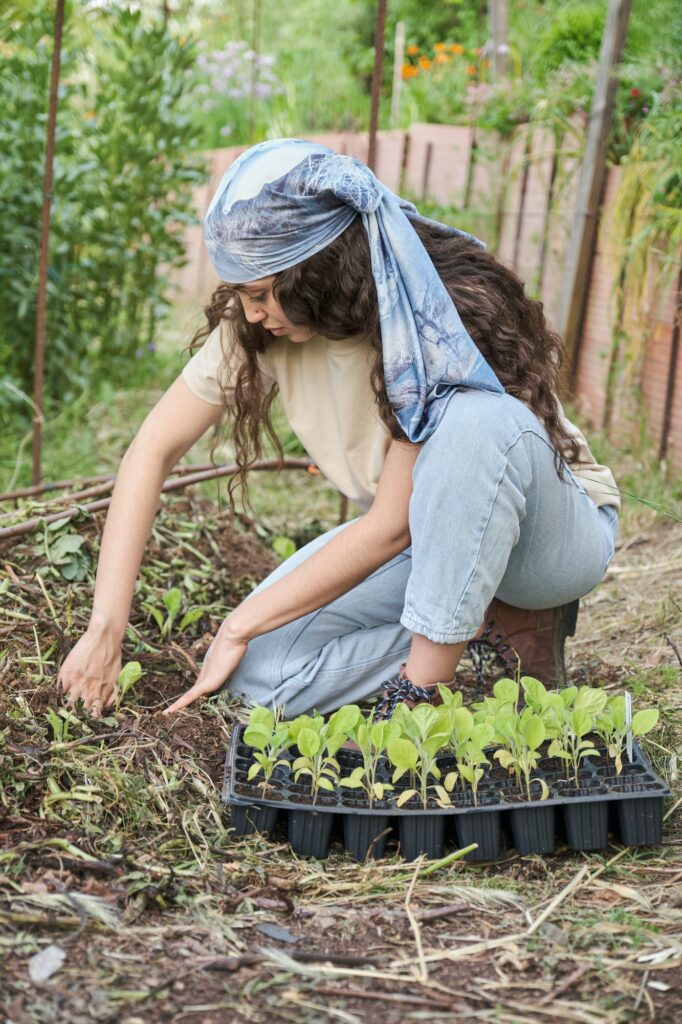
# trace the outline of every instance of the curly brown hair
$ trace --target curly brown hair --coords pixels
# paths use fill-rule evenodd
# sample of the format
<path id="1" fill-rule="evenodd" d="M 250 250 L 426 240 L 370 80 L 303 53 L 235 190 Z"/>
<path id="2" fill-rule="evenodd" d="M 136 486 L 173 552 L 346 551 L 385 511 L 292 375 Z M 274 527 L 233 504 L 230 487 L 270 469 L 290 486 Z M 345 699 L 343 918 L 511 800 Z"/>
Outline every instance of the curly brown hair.
<path id="1" fill-rule="evenodd" d="M 542 304 L 525 295 L 523 282 L 482 247 L 464 236 L 454 236 L 431 222 L 413 221 L 413 226 L 457 308 L 466 329 L 508 393 L 527 404 L 544 424 L 554 449 L 556 473 L 562 478 L 564 463 L 576 461 L 580 447 L 562 426 L 556 394 L 563 351 L 563 341 L 546 324 Z M 366 334 L 376 354 L 370 380 L 381 418 L 395 439 L 405 439 L 387 397 L 384 379 L 378 306 L 366 231 L 359 217 L 332 243 L 307 260 L 276 275 L 272 291 L 290 322 L 333 340 Z M 261 324 L 250 324 L 246 319 L 234 285 L 220 284 L 205 311 L 207 323 L 193 338 L 191 351 L 222 321 L 228 321 L 238 359 L 238 369 L 232 380 L 233 394 L 224 398 L 233 413 L 232 434 L 239 471 L 227 486 L 232 505 L 237 487 L 248 502 L 247 477 L 250 464 L 262 455 L 263 431 L 269 436 L 281 458 L 282 450 L 271 420 L 271 407 L 278 391 L 277 384 L 266 387 L 260 372 L 258 358 L 273 340 Z"/>

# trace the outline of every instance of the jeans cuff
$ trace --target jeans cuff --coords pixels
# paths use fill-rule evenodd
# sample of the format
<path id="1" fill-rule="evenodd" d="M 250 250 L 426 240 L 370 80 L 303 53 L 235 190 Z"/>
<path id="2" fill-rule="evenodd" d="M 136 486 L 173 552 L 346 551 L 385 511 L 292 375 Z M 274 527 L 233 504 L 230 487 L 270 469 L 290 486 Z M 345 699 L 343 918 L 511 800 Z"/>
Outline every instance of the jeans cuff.
<path id="1" fill-rule="evenodd" d="M 435 643 L 446 644 L 455 644 L 473 639 L 478 631 L 478 627 L 474 627 L 466 630 L 444 632 L 435 630 L 430 626 L 413 617 L 410 613 L 404 611 L 400 620 L 401 624 L 412 632 L 423 635 L 428 639 Z"/>

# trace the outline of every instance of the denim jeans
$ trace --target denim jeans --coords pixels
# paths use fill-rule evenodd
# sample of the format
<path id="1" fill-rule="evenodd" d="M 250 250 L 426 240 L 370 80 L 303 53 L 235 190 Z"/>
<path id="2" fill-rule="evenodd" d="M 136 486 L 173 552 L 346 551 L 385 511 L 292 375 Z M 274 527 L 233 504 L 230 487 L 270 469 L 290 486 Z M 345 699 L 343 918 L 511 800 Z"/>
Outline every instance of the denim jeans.
<path id="1" fill-rule="evenodd" d="M 543 425 L 529 408 L 513 397 L 471 390 L 454 393 L 436 431 L 424 444 L 414 467 L 409 519 L 412 544 L 354 588 L 322 608 L 252 640 L 240 665 L 228 681 L 229 690 L 261 705 L 284 705 L 288 716 L 317 709 L 322 713 L 377 693 L 406 658 L 414 631 L 444 645 L 472 639 L 482 625 L 485 610 L 494 596 L 518 608 L 537 609 L 556 607 L 584 596 L 599 583 L 613 554 L 618 526 L 617 511 L 611 506 L 598 508 L 568 469 L 561 480 L 554 467 L 554 454 Z M 257 587 L 254 594 L 289 573 L 343 529 L 348 522 L 320 536 L 290 557 Z"/>

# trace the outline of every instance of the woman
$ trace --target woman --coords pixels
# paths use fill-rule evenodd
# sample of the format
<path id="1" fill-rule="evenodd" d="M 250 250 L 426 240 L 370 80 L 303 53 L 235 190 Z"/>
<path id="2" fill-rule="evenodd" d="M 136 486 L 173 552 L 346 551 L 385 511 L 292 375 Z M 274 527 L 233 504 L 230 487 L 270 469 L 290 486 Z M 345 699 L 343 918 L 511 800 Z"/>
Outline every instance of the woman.
<path id="1" fill-rule="evenodd" d="M 532 654 L 528 659 L 514 642 L 524 670 L 556 675 L 559 611 L 597 585 L 614 551 L 619 494 L 608 468 L 596 465 L 580 432 L 565 419 L 555 396 L 561 343 L 545 324 L 540 305 L 524 297 L 522 284 L 469 236 L 419 217 L 415 208 L 392 194 L 359 162 L 302 140 L 276 140 L 251 148 L 229 168 L 207 213 L 205 230 L 208 252 L 223 282 L 207 311 L 211 334 L 143 424 L 122 461 L 103 537 L 90 625 L 60 669 L 59 680 L 70 701 L 81 697 L 95 715 L 111 703 L 135 580 L 163 481 L 172 465 L 229 409 L 242 484 L 250 461 L 260 454 L 258 436 L 277 388 L 292 426 L 320 470 L 367 513 L 315 540 L 279 567 L 220 626 L 195 685 L 167 710 L 173 712 L 224 685 L 258 703 L 285 705 L 288 715 L 316 708 L 322 712 L 385 690 L 385 715 L 401 700 L 431 700 L 437 681 L 451 681 L 463 651 L 486 627 L 486 610 L 495 607 Z"/>

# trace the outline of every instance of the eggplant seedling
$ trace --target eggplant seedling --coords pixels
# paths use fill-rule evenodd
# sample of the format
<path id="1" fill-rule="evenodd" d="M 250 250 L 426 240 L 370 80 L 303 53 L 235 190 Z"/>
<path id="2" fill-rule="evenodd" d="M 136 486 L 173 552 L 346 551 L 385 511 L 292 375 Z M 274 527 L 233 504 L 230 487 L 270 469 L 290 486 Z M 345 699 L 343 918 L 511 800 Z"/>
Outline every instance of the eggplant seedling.
<path id="1" fill-rule="evenodd" d="M 605 709 L 598 717 L 594 726 L 594 730 L 603 741 L 607 749 L 608 757 L 614 761 L 617 775 L 622 773 L 622 756 L 629 732 L 635 738 L 641 737 L 653 729 L 658 722 L 659 714 L 658 709 L 644 709 L 635 713 L 630 724 L 626 720 L 626 704 L 624 695 L 617 695 L 608 699 Z"/>
<path id="2" fill-rule="evenodd" d="M 421 704 L 411 709 L 402 703 L 396 710 L 392 720 L 400 727 L 400 734 L 388 740 L 387 751 L 389 759 L 395 768 L 392 779 L 393 784 L 409 772 L 411 786 L 401 794 L 396 803 L 399 808 L 418 792 L 425 809 L 428 804 L 428 790 L 433 787 L 439 806 L 447 806 L 451 804 L 450 794 L 457 780 L 457 773 L 449 773 L 441 785 L 441 774 L 435 757 L 447 743 L 450 733 L 450 716 L 446 708 L 437 709 L 427 704 Z M 429 783 L 429 776 L 436 780 L 435 784 Z"/>
<path id="3" fill-rule="evenodd" d="M 298 748 L 300 756 L 295 759 L 292 765 L 296 782 L 303 775 L 310 776 L 312 797 L 315 804 L 320 789 L 332 792 L 339 781 L 340 767 L 335 755 L 343 744 L 348 739 L 361 715 L 359 708 L 354 705 L 345 705 L 333 714 L 326 723 L 320 715 L 307 716 L 302 715 L 288 724 L 289 737 Z"/>
<path id="4" fill-rule="evenodd" d="M 504 769 L 513 770 L 520 791 L 524 783 L 528 800 L 531 801 L 531 784 L 536 781 L 541 787 L 541 799 L 548 799 L 550 789 L 542 778 L 531 778 L 532 771 L 536 768 L 540 755 L 539 749 L 546 737 L 546 730 L 542 718 L 527 706 L 519 716 L 510 710 L 502 711 L 495 718 L 495 731 L 497 736 L 502 738 L 504 747 L 497 750 L 493 756 Z"/>
<path id="5" fill-rule="evenodd" d="M 387 790 L 394 789 L 391 784 L 378 781 L 377 776 L 381 761 L 386 751 L 387 743 L 401 734 L 399 724 L 392 719 L 387 721 L 374 721 L 374 711 L 366 718 L 362 717 L 353 730 L 351 738 L 358 746 L 363 758 L 363 764 L 353 769 L 350 776 L 340 779 L 340 785 L 352 789 L 363 789 L 367 796 L 369 808 L 373 806 L 374 799 L 382 800 Z"/>
<path id="6" fill-rule="evenodd" d="M 578 689 L 572 704 L 564 708 L 563 719 L 560 735 L 551 742 L 548 751 L 550 757 L 555 756 L 565 761 L 567 766 L 567 773 L 573 770 L 576 787 L 579 786 L 579 773 L 580 763 L 585 757 L 598 756 L 598 752 L 594 747 L 592 740 L 587 738 L 594 730 L 597 718 L 606 705 L 607 695 L 604 690 L 583 686 Z"/>
<path id="7" fill-rule="evenodd" d="M 249 767 L 247 778 L 250 782 L 260 774 L 264 777 L 258 782 L 266 791 L 276 766 L 288 766 L 288 761 L 280 756 L 290 743 L 289 730 L 281 722 L 281 713 L 279 709 L 274 712 L 266 707 L 254 707 L 249 716 L 249 721 L 243 735 L 244 742 L 253 748 L 254 763 Z"/>

